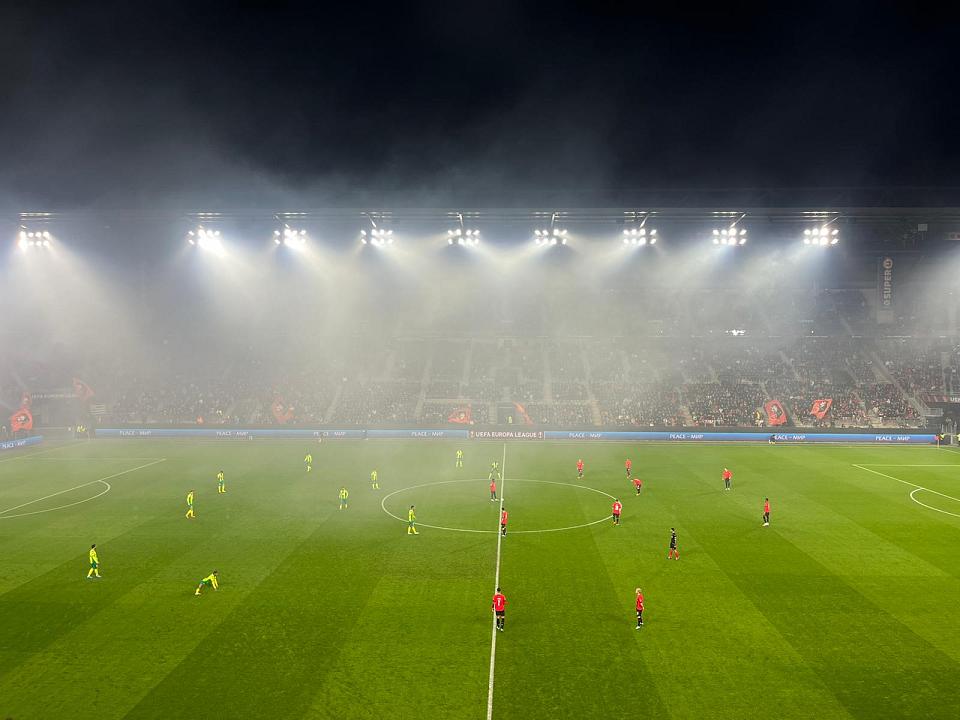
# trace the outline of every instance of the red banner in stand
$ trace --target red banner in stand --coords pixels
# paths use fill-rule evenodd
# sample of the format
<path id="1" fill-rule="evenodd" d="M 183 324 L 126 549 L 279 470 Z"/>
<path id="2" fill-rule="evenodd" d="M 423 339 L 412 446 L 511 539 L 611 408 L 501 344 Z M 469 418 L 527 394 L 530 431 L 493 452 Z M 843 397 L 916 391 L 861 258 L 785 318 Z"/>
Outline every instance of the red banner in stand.
<path id="1" fill-rule="evenodd" d="M 472 406 L 465 406 L 453 410 L 448 416 L 447 420 L 451 423 L 462 424 L 472 424 Z"/>
<path id="2" fill-rule="evenodd" d="M 73 377 L 72 383 L 76 397 L 85 401 L 91 399 L 95 394 L 92 388 L 86 383 L 77 377 Z"/>
<path id="3" fill-rule="evenodd" d="M 29 431 L 33 429 L 33 417 L 29 407 L 22 407 L 10 417 L 11 429 L 12 432 L 25 431 Z"/>
<path id="4" fill-rule="evenodd" d="M 828 398 L 824 399 L 818 399 L 813 401 L 810 411 L 810 414 L 821 420 L 823 420 L 828 413 L 832 405 L 832 398 Z"/>
<path id="5" fill-rule="evenodd" d="M 518 402 L 513 402 L 514 406 L 521 420 L 525 424 L 530 425 L 534 424 L 532 420 L 529 416 L 525 408 L 522 404 Z"/>
<path id="6" fill-rule="evenodd" d="M 767 415 L 768 425 L 773 426 L 777 426 L 785 424 L 787 420 L 787 415 L 782 405 L 779 400 L 769 400 L 764 406 Z"/>
<path id="7" fill-rule="evenodd" d="M 285 406 L 282 399 L 278 397 L 272 402 L 271 409 L 275 421 L 279 424 L 285 424 L 291 421 L 294 417 L 293 409 Z"/>

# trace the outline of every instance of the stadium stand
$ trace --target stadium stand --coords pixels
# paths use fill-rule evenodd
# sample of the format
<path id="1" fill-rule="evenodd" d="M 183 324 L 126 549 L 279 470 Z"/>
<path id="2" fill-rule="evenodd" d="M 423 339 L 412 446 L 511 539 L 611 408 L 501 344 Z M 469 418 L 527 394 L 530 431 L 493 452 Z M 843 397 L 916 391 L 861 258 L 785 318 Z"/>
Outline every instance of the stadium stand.
<path id="1" fill-rule="evenodd" d="M 919 427 L 929 398 L 960 392 L 960 346 L 955 339 L 897 337 L 899 322 L 877 325 L 861 291 L 783 292 L 761 313 L 756 304 L 712 303 L 697 294 L 641 291 L 613 294 L 603 318 L 645 302 L 656 311 L 620 323 L 635 334 L 564 338 L 486 334 L 469 337 L 442 338 L 407 334 L 378 337 L 375 349 L 364 335 L 321 341 L 289 351 L 301 364 L 290 365 L 267 350 L 237 347 L 186 366 L 178 362 L 175 340 L 161 339 L 151 360 L 107 353 L 83 358 L 74 370 L 64 361 L 45 364 L 10 354 L 0 357 L 0 401 L 13 409 L 24 391 L 69 386 L 69 377 L 78 372 L 96 389 L 101 421 L 119 424 L 215 424 L 444 425 L 467 407 L 472 424 L 503 421 L 496 404 L 522 403 L 533 423 L 557 427 L 603 427 L 754 426 L 767 420 L 762 408 L 768 400 L 779 400 L 787 412 L 789 427 Z M 565 304 L 562 310 L 542 309 L 547 318 L 524 317 L 524 323 L 557 322 L 549 313 L 567 311 L 572 324 L 584 310 Z M 810 414 L 814 402 L 828 397 L 833 403 L 823 419 Z M 596 326 L 609 332 L 617 323 L 603 321 Z"/>

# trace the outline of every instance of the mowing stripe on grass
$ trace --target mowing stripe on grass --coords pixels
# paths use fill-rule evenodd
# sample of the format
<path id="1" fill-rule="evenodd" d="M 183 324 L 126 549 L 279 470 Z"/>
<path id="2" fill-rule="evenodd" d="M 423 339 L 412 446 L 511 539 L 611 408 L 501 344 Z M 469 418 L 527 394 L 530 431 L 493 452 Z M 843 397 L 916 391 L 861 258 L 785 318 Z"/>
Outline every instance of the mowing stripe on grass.
<path id="1" fill-rule="evenodd" d="M 493 714 L 493 703 L 496 645 L 497 631 L 495 613 L 492 622 L 491 649 L 490 657 L 488 687 L 487 714 L 487 720 L 492 720 Z M 506 443 L 504 443 L 501 470 L 500 502 L 499 504 L 500 514 L 497 519 L 502 516 L 504 502 Z M 494 591 L 499 587 L 499 580 L 500 574 L 502 533 L 498 530 Z"/>

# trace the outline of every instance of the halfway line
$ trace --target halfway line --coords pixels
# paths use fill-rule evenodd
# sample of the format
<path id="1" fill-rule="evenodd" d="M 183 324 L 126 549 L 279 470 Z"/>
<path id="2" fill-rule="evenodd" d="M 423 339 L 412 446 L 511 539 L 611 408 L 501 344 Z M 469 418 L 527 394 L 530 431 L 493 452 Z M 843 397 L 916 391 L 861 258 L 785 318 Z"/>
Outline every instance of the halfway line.
<path id="1" fill-rule="evenodd" d="M 495 665 L 496 640 L 497 636 L 496 615 L 494 615 L 492 629 L 488 687 L 487 720 L 492 720 L 493 714 L 494 679 Z M 498 520 L 499 526 L 499 517 L 502 516 L 504 500 L 506 444 L 504 442 L 501 470 L 500 498 Z M 497 527 L 497 548 L 494 591 L 499 585 L 501 558 L 501 549 L 502 533 Z"/>

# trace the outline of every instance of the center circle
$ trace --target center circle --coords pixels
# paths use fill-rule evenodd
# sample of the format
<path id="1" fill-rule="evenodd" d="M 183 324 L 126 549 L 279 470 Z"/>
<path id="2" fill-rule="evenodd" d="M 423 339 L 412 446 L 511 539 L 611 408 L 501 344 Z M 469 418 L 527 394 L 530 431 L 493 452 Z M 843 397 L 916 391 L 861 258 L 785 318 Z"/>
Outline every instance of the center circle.
<path id="1" fill-rule="evenodd" d="M 384 496 L 381 501 L 381 508 L 385 514 L 406 524 L 407 518 L 399 516 L 390 511 L 386 505 L 389 499 L 398 494 L 422 488 L 429 488 L 447 485 L 474 483 L 479 486 L 488 481 L 480 479 L 463 479 L 440 481 L 413 485 L 393 491 Z M 516 478 L 508 478 L 508 483 L 526 483 L 552 485 L 589 491 L 602 495 L 612 501 L 617 497 L 596 488 L 577 484 L 553 481 Z M 604 522 L 609 522 L 611 516 L 609 512 L 602 517 L 593 521 L 568 526 L 527 530 L 510 530 L 508 534 L 531 534 L 555 532 L 559 532 L 584 528 Z M 426 528 L 457 532 L 492 534 L 500 532 L 496 529 L 481 529 L 443 526 L 425 523 L 418 520 L 416 526 Z"/>

